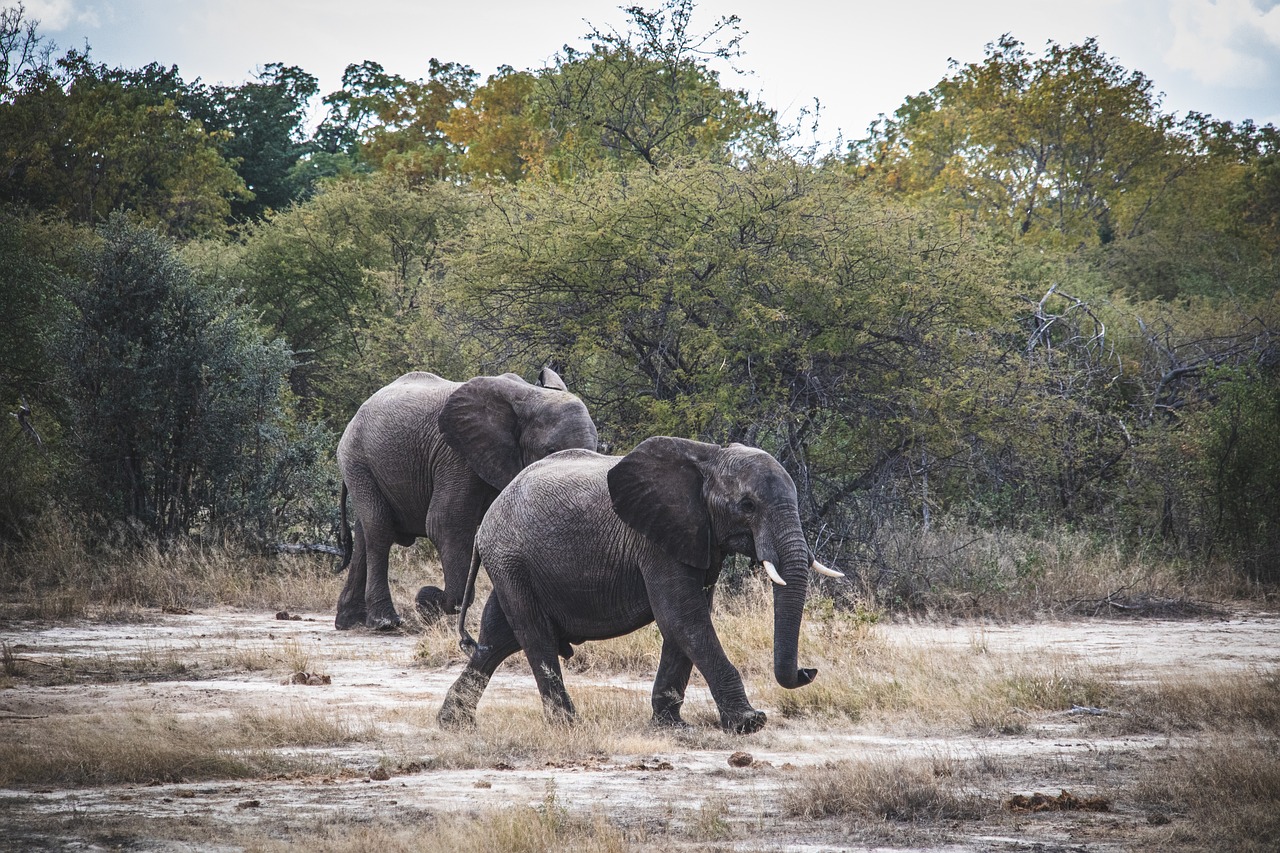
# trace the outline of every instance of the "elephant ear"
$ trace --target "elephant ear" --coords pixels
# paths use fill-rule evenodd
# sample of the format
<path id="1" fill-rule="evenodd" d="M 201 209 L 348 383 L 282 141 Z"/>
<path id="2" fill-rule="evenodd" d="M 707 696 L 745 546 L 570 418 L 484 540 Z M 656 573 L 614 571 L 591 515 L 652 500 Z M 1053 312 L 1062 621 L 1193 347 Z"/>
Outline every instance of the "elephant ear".
<path id="1" fill-rule="evenodd" d="M 438 416 L 437 423 L 447 444 L 462 457 L 483 480 L 500 491 L 520 472 L 522 463 L 519 441 L 519 423 L 514 403 L 525 396 L 533 387 L 518 377 L 505 375 L 496 377 L 477 377 L 467 381 L 452 393 Z"/>
<path id="2" fill-rule="evenodd" d="M 660 436 L 647 439 L 628 454 L 609 471 L 607 479 L 613 509 L 624 522 L 683 563 L 702 569 L 708 568 L 711 560 L 712 536 L 710 517 L 703 492 L 704 480 L 702 468 L 721 449 L 715 445 L 670 437 Z"/>
<path id="3" fill-rule="evenodd" d="M 544 366 L 540 372 L 538 380 L 536 384 L 540 387 L 563 391 L 568 391 L 567 387 L 561 377 L 553 370 L 548 366 Z"/>

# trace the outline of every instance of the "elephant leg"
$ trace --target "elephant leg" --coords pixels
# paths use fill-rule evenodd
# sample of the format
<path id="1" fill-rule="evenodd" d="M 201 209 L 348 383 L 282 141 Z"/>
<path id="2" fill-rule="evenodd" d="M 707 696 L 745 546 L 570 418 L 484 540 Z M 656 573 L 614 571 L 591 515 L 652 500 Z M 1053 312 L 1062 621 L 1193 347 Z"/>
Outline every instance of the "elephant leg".
<path id="1" fill-rule="evenodd" d="M 439 724 L 447 729 L 474 725 L 476 707 L 493 674 L 501 663 L 521 648 L 496 596 L 490 596 L 483 611 L 477 647 L 466 667 L 449 690 L 437 717 Z"/>
<path id="2" fill-rule="evenodd" d="M 718 708 L 722 729 L 743 734 L 759 731 L 766 724 L 767 716 L 749 704 L 739 670 L 727 659 L 712 623 L 708 595 L 704 595 L 698 579 L 688 578 L 682 582 L 670 584 L 653 593 L 652 604 L 656 620 L 664 638 L 663 661 L 671 660 L 672 671 L 660 670 L 655 692 L 664 679 L 667 686 L 673 685 L 680 671 L 674 667 L 679 661 L 675 651 L 668 658 L 666 646 L 673 643 L 696 665 L 706 680 Z"/>
<path id="3" fill-rule="evenodd" d="M 475 527 L 469 526 L 464 529 L 441 534 L 434 540 L 440 557 L 446 584 L 445 590 L 429 585 L 419 588 L 416 599 L 417 607 L 423 618 L 429 622 L 434 622 L 446 615 L 452 615 L 459 612 L 465 581 L 451 582 L 453 578 L 466 578 L 469 570 L 475 536 Z"/>
<path id="4" fill-rule="evenodd" d="M 403 622 L 395 609 L 389 585 L 388 570 L 389 555 L 393 540 L 389 525 L 370 525 L 365 531 L 367 562 L 367 575 L 364 593 L 366 610 L 365 626 L 378 630 L 387 630 L 399 627 Z"/>
<path id="5" fill-rule="evenodd" d="M 679 644 L 664 637 L 660 660 L 655 679 L 652 697 L 653 717 L 652 721 L 655 725 L 667 727 L 687 727 L 680 714 L 694 663 Z M 715 586 L 711 584 L 705 587 L 705 599 L 709 613 L 712 606 Z"/>
<path id="6" fill-rule="evenodd" d="M 511 625 L 516 637 L 528 660 L 542 699 L 545 711 L 551 720 L 571 722 L 577 714 L 564 684 L 559 655 L 562 646 L 567 646 L 551 619 L 547 615 L 522 569 L 515 572 L 501 571 L 496 575 L 490 566 L 490 575 L 495 578 L 495 589 L 490 598 L 498 597 Z"/>
<path id="7" fill-rule="evenodd" d="M 371 475 L 359 468 L 344 472 L 356 514 L 356 520 L 353 530 L 353 556 L 348 579 L 339 601 L 337 628 L 352 627 L 355 617 L 363 614 L 364 625 L 376 629 L 398 628 L 402 621 L 394 608 L 388 580 L 388 561 L 391 545 L 396 538 L 394 510 L 374 484 Z"/>
<path id="8" fill-rule="evenodd" d="M 657 726 L 682 728 L 687 725 L 681 717 L 681 711 L 692 670 L 693 662 L 676 643 L 664 640 L 659 664 L 652 692 L 653 722 Z"/>
<path id="9" fill-rule="evenodd" d="M 338 601 L 335 627 L 339 630 L 345 630 L 365 624 L 366 617 L 365 592 L 367 573 L 367 554 L 362 523 L 356 519 L 352 533 L 352 554 L 346 581 Z"/>

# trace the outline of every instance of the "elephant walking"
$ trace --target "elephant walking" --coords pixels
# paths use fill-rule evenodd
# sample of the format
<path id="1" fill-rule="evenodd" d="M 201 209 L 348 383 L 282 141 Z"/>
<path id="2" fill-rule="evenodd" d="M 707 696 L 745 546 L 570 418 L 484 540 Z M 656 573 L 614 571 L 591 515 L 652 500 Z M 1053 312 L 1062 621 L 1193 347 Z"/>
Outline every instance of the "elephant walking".
<path id="1" fill-rule="evenodd" d="M 339 442 L 337 455 L 342 478 L 343 540 L 348 577 L 338 601 L 335 625 L 339 630 L 361 625 L 388 629 L 402 624 L 391 597 L 387 574 L 391 544 L 407 546 L 423 535 L 435 544 L 443 565 L 445 589 L 425 585 L 417 594 L 418 608 L 427 616 L 458 612 L 476 531 L 490 503 L 522 468 L 554 452 L 569 448 L 597 448 L 597 431 L 583 402 L 569 392 L 556 372 L 544 368 L 536 386 L 513 374 L 474 378 L 460 384 L 423 371 L 406 374 L 373 394 L 354 415 Z M 354 513 L 354 530 L 347 528 L 346 497 L 350 495 Z"/>
<path id="2" fill-rule="evenodd" d="M 652 695 L 653 718 L 656 724 L 682 726 L 681 709 L 693 665 L 705 676 L 725 730 L 754 733 L 766 724 L 766 714 L 750 705 L 739 672 L 726 657 L 711 621 L 712 595 L 724 555 L 743 554 L 762 563 L 774 582 L 774 673 L 779 684 L 790 689 L 810 683 L 817 671 L 797 667 L 797 645 L 810 568 L 841 576 L 815 562 L 801 528 L 794 483 L 779 463 L 763 451 L 735 444 L 725 447 L 669 437 L 650 438 L 622 458 L 585 451 L 564 451 L 523 470 L 492 504 L 479 529 L 467 587 L 471 589 L 482 561 L 494 586 L 483 611 L 478 645 L 466 631 L 466 601 L 458 621 L 462 648 L 472 656 L 446 697 L 437 719 L 445 726 L 471 725 L 478 701 L 499 663 L 517 651 L 524 650 L 549 716 L 571 719 L 576 711 L 563 683 L 559 657 L 570 658 L 573 644 L 622 635 L 656 621 L 664 641 Z"/>

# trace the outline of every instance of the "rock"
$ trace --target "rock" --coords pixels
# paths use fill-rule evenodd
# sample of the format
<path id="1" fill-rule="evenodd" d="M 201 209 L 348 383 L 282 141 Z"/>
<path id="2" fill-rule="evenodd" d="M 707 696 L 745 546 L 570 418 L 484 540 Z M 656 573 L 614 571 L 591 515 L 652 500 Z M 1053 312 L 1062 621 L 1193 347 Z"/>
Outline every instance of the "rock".
<path id="1" fill-rule="evenodd" d="M 737 767 L 741 768 L 750 767 L 755 764 L 755 759 L 751 754 L 744 751 L 737 751 L 728 757 L 728 764 L 733 767 Z"/>

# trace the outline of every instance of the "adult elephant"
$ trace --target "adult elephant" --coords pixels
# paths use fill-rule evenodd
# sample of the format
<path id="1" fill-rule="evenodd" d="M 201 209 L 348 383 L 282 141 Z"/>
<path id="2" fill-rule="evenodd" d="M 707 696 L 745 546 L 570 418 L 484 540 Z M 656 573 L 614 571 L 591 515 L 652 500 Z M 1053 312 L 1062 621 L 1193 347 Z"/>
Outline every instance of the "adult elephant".
<path id="1" fill-rule="evenodd" d="M 483 612 L 478 645 L 465 627 L 466 603 L 458 620 L 462 646 L 472 657 L 447 695 L 437 719 L 445 726 L 472 724 L 477 703 L 498 664 L 523 648 L 549 716 L 571 719 L 576 712 L 563 683 L 559 658 L 572 656 L 572 644 L 622 635 L 656 621 L 664 639 L 652 696 L 653 720 L 660 725 L 682 726 L 681 709 L 693 665 L 706 678 L 725 730 L 754 733 L 766 724 L 766 714 L 750 706 L 739 672 L 723 652 L 711 620 L 712 593 L 725 555 L 742 554 L 761 562 L 774 583 L 774 675 L 779 684 L 790 689 L 810 683 L 817 671 L 796 666 L 799 633 L 810 568 L 841 577 L 815 561 L 801 528 L 794 483 L 779 463 L 766 452 L 736 444 L 725 447 L 670 437 L 653 437 L 622 458 L 585 451 L 564 451 L 526 468 L 497 498 L 479 528 L 467 586 L 472 589 L 481 562 L 494 583 Z"/>
<path id="2" fill-rule="evenodd" d="M 417 605 L 426 617 L 458 611 L 477 528 L 491 502 L 522 468 L 552 453 L 569 448 L 597 448 L 597 431 L 583 402 L 566 390 L 563 380 L 549 368 L 542 371 L 536 386 L 513 374 L 474 378 L 460 384 L 423 371 L 406 374 L 373 394 L 351 419 L 338 445 L 337 455 L 342 478 L 342 523 L 347 580 L 338 601 L 335 625 L 339 630 L 364 625 L 382 630 L 402 624 L 393 604 L 388 581 L 388 557 L 392 543 L 407 546 L 423 535 L 435 544 L 443 566 L 445 589 L 426 585 L 417 593 Z M 355 514 L 354 531 L 347 528 L 346 495 L 350 495 Z"/>

